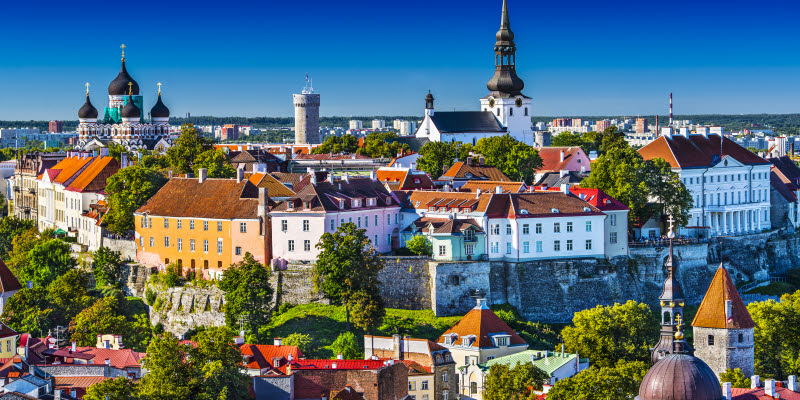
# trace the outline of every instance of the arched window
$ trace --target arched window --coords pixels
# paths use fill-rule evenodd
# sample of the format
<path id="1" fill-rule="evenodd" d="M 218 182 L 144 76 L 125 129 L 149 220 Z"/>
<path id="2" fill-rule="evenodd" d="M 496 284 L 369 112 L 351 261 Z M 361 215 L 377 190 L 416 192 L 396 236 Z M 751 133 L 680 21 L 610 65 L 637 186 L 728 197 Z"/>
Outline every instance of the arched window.
<path id="1" fill-rule="evenodd" d="M 509 108 L 509 116 L 513 116 L 513 108 Z"/>
<path id="2" fill-rule="evenodd" d="M 666 324 L 670 324 L 671 322 L 671 317 L 669 311 L 665 311 L 663 315 L 663 323 Z"/>
<path id="3" fill-rule="evenodd" d="M 528 109 L 526 106 L 524 110 L 524 115 L 526 116 L 530 115 L 528 113 Z"/>
<path id="4" fill-rule="evenodd" d="M 708 344 L 709 346 L 713 346 L 714 344 L 714 335 L 708 335 Z"/>
<path id="5" fill-rule="evenodd" d="M 471 382 L 470 385 L 470 393 L 473 394 L 477 394 L 477 382 Z"/>

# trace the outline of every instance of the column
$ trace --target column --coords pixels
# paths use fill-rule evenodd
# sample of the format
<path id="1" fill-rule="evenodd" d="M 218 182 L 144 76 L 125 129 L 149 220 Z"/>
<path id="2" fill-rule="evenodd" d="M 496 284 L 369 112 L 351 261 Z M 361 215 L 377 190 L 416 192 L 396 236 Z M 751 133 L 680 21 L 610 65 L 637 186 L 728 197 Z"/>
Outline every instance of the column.
<path id="1" fill-rule="evenodd" d="M 760 209 L 757 209 L 755 213 L 756 225 L 758 231 L 760 232 L 761 228 L 761 213 Z"/>
<path id="2" fill-rule="evenodd" d="M 736 211 L 734 212 L 735 220 L 735 230 L 737 234 L 741 233 L 741 219 L 740 221 L 741 216 L 741 212 L 740 211 Z"/>
<path id="3" fill-rule="evenodd" d="M 725 234 L 727 234 L 728 230 L 728 213 L 727 211 L 722 213 L 722 225 L 723 229 L 722 233 Z"/>

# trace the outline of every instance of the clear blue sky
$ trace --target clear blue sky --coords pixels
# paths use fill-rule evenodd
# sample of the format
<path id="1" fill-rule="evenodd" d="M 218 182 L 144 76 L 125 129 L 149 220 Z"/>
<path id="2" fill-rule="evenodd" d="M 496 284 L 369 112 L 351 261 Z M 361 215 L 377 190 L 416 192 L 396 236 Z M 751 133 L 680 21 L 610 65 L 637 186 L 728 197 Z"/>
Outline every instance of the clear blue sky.
<path id="1" fill-rule="evenodd" d="M 107 103 L 107 85 L 119 71 L 119 44 L 127 44 L 128 69 L 142 89 L 148 109 L 153 104 L 158 81 L 164 82 L 164 99 L 174 115 L 261 116 L 292 116 L 291 94 L 301 89 L 308 71 L 322 97 L 322 115 L 421 115 L 427 90 L 433 90 L 439 109 L 477 110 L 477 99 L 487 93 L 485 84 L 493 72 L 492 44 L 500 21 L 501 0 L 306 1 L 202 1 L 70 2 L 46 0 L 37 2 L 13 1 L 4 2 L 0 46 L 0 120 L 75 119 L 83 100 L 84 82 L 91 82 L 93 104 L 100 110 Z M 516 33 L 518 72 L 527 84 L 524 93 L 533 98 L 534 115 L 627 115 L 665 113 L 668 93 L 675 92 L 675 114 L 712 113 L 800 113 L 800 30 L 798 1 L 749 1 L 677 0 L 673 1 L 591 0 L 551 1 L 509 0 L 512 30 Z"/>

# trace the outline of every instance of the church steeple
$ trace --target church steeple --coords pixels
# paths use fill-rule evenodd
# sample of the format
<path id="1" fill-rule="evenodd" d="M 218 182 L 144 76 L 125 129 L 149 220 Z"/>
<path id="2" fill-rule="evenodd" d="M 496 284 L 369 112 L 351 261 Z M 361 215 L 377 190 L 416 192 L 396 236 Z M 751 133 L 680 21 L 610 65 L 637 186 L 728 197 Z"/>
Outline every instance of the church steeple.
<path id="1" fill-rule="evenodd" d="M 515 68 L 515 58 L 516 46 L 514 42 L 514 34 L 510 27 L 510 23 L 507 2 L 507 0 L 503 0 L 501 23 L 500 28 L 496 35 L 496 43 L 494 47 L 496 68 L 494 75 L 487 84 L 487 88 L 491 91 L 491 96 L 502 98 L 506 98 L 521 95 L 521 91 L 524 87 L 524 82 L 517 76 Z"/>
<path id="2" fill-rule="evenodd" d="M 657 345 L 652 350 L 652 362 L 654 363 L 667 355 L 675 353 L 675 335 L 679 330 L 683 317 L 683 308 L 685 304 L 684 294 L 678 281 L 676 275 L 677 264 L 674 257 L 673 245 L 674 231 L 674 219 L 671 215 L 669 219 L 670 225 L 670 229 L 668 236 L 670 241 L 668 258 L 665 264 L 668 276 L 664 282 L 662 292 L 659 297 L 661 309 L 660 317 L 661 321 L 661 337 Z"/>

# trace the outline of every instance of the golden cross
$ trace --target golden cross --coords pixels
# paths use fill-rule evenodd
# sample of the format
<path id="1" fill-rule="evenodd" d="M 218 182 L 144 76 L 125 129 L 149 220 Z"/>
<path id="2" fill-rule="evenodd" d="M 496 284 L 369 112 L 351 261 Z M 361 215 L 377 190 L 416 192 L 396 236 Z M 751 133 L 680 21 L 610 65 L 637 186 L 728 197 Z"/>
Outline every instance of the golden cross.
<path id="1" fill-rule="evenodd" d="M 125 56 L 124 50 L 126 47 L 123 43 L 120 47 L 122 50 L 122 59 L 124 62 Z"/>
<path id="2" fill-rule="evenodd" d="M 89 94 L 89 88 L 90 84 L 88 83 L 89 82 L 85 83 L 86 89 L 86 93 L 88 97 Z"/>
<path id="3" fill-rule="evenodd" d="M 158 89 L 158 93 L 160 96 L 161 92 L 161 88 L 162 84 L 160 81 L 159 83 L 157 83 Z"/>
<path id="4" fill-rule="evenodd" d="M 132 84 L 134 83 L 130 82 L 128 83 L 129 89 L 129 95 L 132 95 Z"/>
<path id="5" fill-rule="evenodd" d="M 679 327 L 682 326 L 681 321 L 682 323 L 682 318 L 680 314 L 677 314 L 675 317 L 676 322 Z"/>

